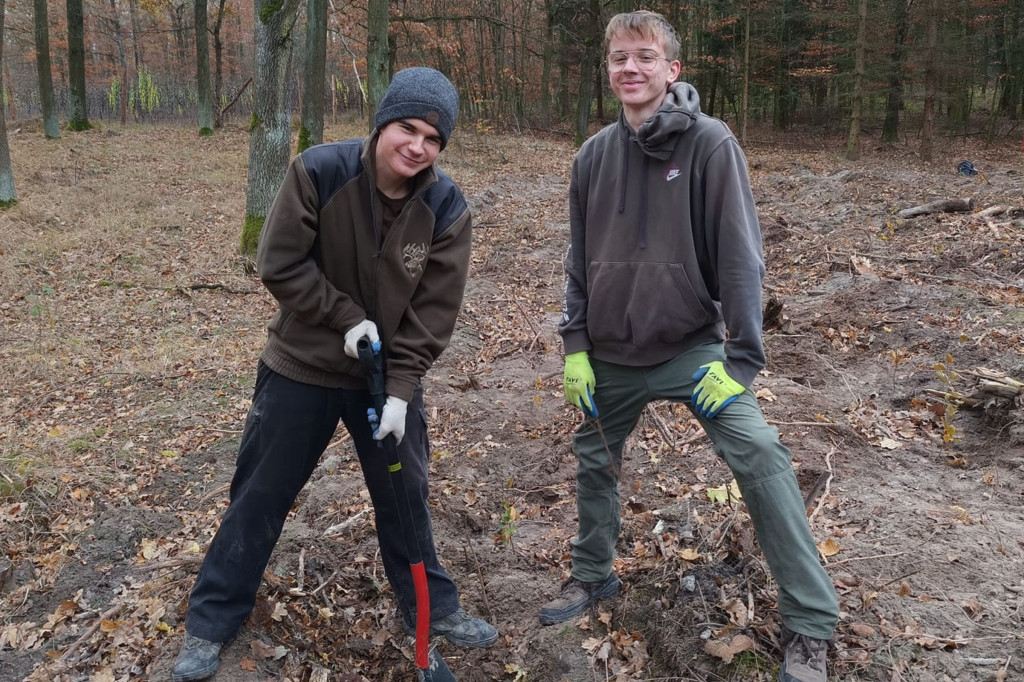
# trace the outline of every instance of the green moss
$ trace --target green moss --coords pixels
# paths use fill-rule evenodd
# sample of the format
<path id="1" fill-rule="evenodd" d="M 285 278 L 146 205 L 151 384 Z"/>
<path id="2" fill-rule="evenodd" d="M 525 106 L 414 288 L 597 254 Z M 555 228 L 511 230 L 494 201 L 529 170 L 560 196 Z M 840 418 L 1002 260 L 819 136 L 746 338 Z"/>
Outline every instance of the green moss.
<path id="1" fill-rule="evenodd" d="M 250 122 L 248 128 L 248 132 L 253 132 L 260 123 L 260 120 L 255 111 L 252 114 Z"/>
<path id="2" fill-rule="evenodd" d="M 300 153 L 311 146 L 310 136 L 309 132 L 305 126 L 300 126 L 298 138 L 297 153 Z"/>
<path id="3" fill-rule="evenodd" d="M 204 127 L 199 129 L 199 136 L 202 137 L 212 136 L 214 133 L 213 129 L 206 127 Z"/>
<path id="4" fill-rule="evenodd" d="M 87 119 L 70 119 L 67 124 L 67 130 L 72 131 L 84 131 L 93 128 Z"/>
<path id="5" fill-rule="evenodd" d="M 0 200 L 0 210 L 4 210 L 13 206 L 19 202 L 16 198 L 13 198 L 8 200 Z"/>
<path id="6" fill-rule="evenodd" d="M 265 220 L 265 216 L 257 216 L 247 215 L 244 223 L 240 247 L 240 251 L 243 256 L 253 258 L 256 254 L 259 238 Z"/>
<path id="7" fill-rule="evenodd" d="M 260 6 L 259 13 L 260 21 L 264 24 L 269 23 L 277 12 L 284 6 L 284 0 L 267 0 Z"/>

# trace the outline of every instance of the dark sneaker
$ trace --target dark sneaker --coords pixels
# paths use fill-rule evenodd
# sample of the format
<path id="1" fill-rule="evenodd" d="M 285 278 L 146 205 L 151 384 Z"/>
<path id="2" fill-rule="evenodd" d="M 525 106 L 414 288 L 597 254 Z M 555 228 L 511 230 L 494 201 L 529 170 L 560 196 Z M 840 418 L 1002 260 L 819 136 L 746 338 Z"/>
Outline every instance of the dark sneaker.
<path id="1" fill-rule="evenodd" d="M 446 617 L 431 621 L 430 636 L 442 635 L 454 645 L 470 648 L 481 648 L 490 646 L 496 641 L 498 634 L 497 629 L 484 620 L 470 616 L 464 609 L 460 608 Z M 407 634 L 415 638 L 415 628 L 403 620 L 403 629 Z"/>
<path id="2" fill-rule="evenodd" d="M 222 643 L 205 640 L 191 635 L 186 632 L 182 648 L 175 662 L 172 672 L 172 682 L 189 682 L 206 679 L 215 673 L 219 665 L 219 654 L 222 647 Z"/>
<path id="3" fill-rule="evenodd" d="M 789 633 L 790 638 L 784 648 L 784 657 L 778 677 L 779 682 L 827 682 L 826 666 L 828 640 L 816 639 L 801 634 Z"/>
<path id="4" fill-rule="evenodd" d="M 594 603 L 602 599 L 612 598 L 618 594 L 621 582 L 613 571 L 607 578 L 602 581 L 587 583 L 571 577 L 563 583 L 559 597 L 541 607 L 539 615 L 541 625 L 550 625 L 560 623 L 581 614 Z"/>

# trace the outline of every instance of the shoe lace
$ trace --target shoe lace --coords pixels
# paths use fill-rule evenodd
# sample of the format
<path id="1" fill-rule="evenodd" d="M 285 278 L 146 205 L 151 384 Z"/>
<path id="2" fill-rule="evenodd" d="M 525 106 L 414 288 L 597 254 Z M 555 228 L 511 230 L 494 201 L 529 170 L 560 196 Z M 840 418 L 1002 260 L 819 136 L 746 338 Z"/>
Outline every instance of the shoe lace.
<path id="1" fill-rule="evenodd" d="M 792 651 L 799 656 L 798 661 L 801 664 L 807 665 L 813 669 L 819 671 L 824 671 L 824 659 L 818 655 L 823 649 L 827 647 L 827 642 L 822 640 L 816 640 L 805 635 L 800 634 L 796 634 L 793 639 L 790 645 Z"/>

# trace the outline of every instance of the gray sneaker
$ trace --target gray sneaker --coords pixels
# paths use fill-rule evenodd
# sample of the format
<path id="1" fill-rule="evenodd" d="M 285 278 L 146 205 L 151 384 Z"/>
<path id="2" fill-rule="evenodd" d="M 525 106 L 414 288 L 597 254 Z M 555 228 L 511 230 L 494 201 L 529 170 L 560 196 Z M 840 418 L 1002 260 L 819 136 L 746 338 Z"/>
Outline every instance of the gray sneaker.
<path id="1" fill-rule="evenodd" d="M 454 645 L 470 648 L 481 648 L 490 646 L 496 641 L 498 633 L 495 627 L 481 619 L 470 616 L 464 609 L 460 609 L 443 618 L 432 621 L 430 625 L 430 636 L 442 635 Z M 415 628 L 402 620 L 404 631 L 410 636 L 415 637 Z"/>
<path id="2" fill-rule="evenodd" d="M 612 598 L 618 594 L 621 582 L 614 572 L 602 581 L 587 583 L 571 577 L 562 584 L 559 597 L 543 605 L 540 610 L 539 618 L 541 625 L 550 625 L 560 623 L 581 614 L 594 603 L 602 599 Z"/>
<path id="3" fill-rule="evenodd" d="M 219 664 L 219 654 L 222 647 L 222 643 L 205 640 L 191 635 L 186 632 L 183 645 L 174 665 L 171 678 L 173 682 L 189 682 L 206 679 L 211 676 L 217 671 Z"/>
<path id="4" fill-rule="evenodd" d="M 829 640 L 815 639 L 805 635 L 793 633 L 784 633 L 784 638 L 788 634 L 789 638 L 784 647 L 784 658 L 779 673 L 778 682 L 827 682 L 826 666 L 827 652 Z"/>

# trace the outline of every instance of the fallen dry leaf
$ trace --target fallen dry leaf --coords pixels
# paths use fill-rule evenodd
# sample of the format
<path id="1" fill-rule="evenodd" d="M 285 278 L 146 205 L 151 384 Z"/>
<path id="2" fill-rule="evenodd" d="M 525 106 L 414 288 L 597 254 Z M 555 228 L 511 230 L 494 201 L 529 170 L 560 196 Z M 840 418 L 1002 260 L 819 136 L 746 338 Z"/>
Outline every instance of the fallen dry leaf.
<path id="1" fill-rule="evenodd" d="M 740 634 L 735 636 L 729 641 L 718 639 L 708 640 L 705 644 L 704 648 L 707 653 L 720 659 L 726 663 L 730 663 L 737 654 L 750 649 L 754 648 L 755 644 L 751 638 L 745 635 Z"/>

